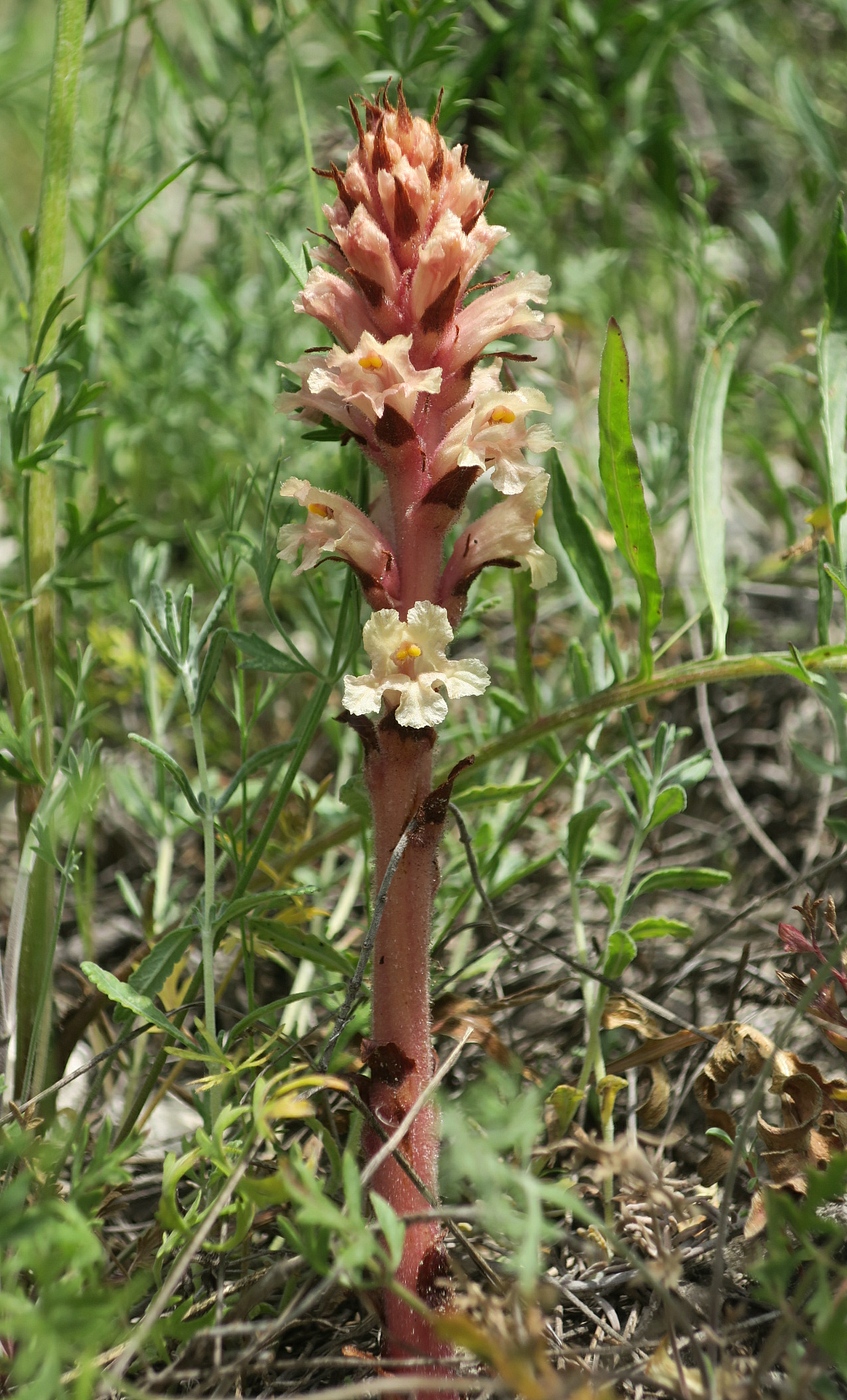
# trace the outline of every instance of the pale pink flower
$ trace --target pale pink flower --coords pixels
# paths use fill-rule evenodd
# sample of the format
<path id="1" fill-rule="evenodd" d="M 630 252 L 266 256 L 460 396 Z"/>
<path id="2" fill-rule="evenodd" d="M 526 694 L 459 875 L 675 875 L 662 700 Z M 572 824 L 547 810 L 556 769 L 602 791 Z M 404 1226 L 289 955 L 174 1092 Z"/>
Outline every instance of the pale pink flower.
<path id="1" fill-rule="evenodd" d="M 451 594 L 464 595 L 475 576 L 487 564 L 509 565 L 513 562 L 530 571 L 531 587 L 538 589 L 554 581 L 557 571 L 556 561 L 538 545 L 535 539 L 535 528 L 542 514 L 550 480 L 546 473 L 539 473 L 519 493 L 497 504 L 466 528 L 457 541 L 443 576 L 442 593 L 446 600 Z"/>
<path id="2" fill-rule="evenodd" d="M 483 292 L 471 303 L 459 311 L 456 317 L 457 333 L 455 340 L 448 348 L 451 364 L 460 365 L 473 359 L 493 340 L 517 334 L 534 339 L 546 339 L 552 334 L 553 326 L 544 323 L 543 313 L 529 309 L 529 302 L 545 303 L 549 294 L 550 278 L 536 272 L 518 273 L 513 280 L 503 282 L 491 290 Z"/>
<path id="3" fill-rule="evenodd" d="M 555 445 L 548 425 L 526 425 L 527 414 L 534 412 L 551 413 L 551 407 L 539 389 L 506 390 L 501 387 L 492 387 L 474 395 L 472 407 L 453 426 L 439 447 L 431 465 L 432 477 L 437 480 L 456 467 L 477 467 L 481 470 L 492 468 L 491 483 L 505 495 L 516 495 L 541 470 L 525 460 L 524 451 L 545 452 Z M 471 380 L 474 388 L 479 381 Z"/>
<path id="4" fill-rule="evenodd" d="M 427 224 L 432 204 L 432 187 L 424 165 L 412 165 L 404 154 L 392 171 L 380 169 L 377 174 L 379 195 L 390 226 L 401 243 L 405 243 L 420 234 Z"/>
<path id="5" fill-rule="evenodd" d="M 441 386 L 442 372 L 439 368 L 417 371 L 412 364 L 409 355 L 413 336 L 397 336 L 383 343 L 366 331 L 353 351 L 347 353 L 336 346 L 308 375 L 308 391 L 324 404 L 327 394 L 358 410 L 372 423 L 382 416 L 387 403 L 410 422 L 420 393 L 436 394 Z"/>
<path id="6" fill-rule="evenodd" d="M 388 238 L 371 214 L 360 204 L 353 213 L 346 227 L 334 226 L 333 232 L 339 245 L 351 268 L 357 276 L 357 281 L 368 302 L 374 307 L 379 306 L 384 297 L 387 301 L 396 301 L 400 278 L 399 270 L 394 260 Z"/>
<path id="7" fill-rule="evenodd" d="M 451 699 L 482 695 L 490 680 L 484 663 L 474 658 L 454 661 L 446 658 L 446 650 L 453 638 L 446 610 L 430 601 L 420 601 L 411 608 L 404 622 L 395 609 L 383 609 L 372 614 L 364 626 L 363 643 L 372 663 L 371 674 L 361 677 L 345 676 L 343 705 L 353 715 L 378 714 L 384 697 L 394 710 L 395 720 L 402 726 L 418 729 L 440 724 L 447 715 L 447 702 L 439 692 L 442 688 Z"/>
<path id="8" fill-rule="evenodd" d="M 314 567 L 327 555 L 337 556 L 348 562 L 367 580 L 380 584 L 387 592 L 392 593 L 397 582 L 393 553 L 387 541 L 365 514 L 339 494 L 317 489 L 304 479 L 290 478 L 281 486 L 281 496 L 295 500 L 308 511 L 305 521 L 282 526 L 278 539 L 280 559 L 294 563 L 302 549 L 302 555 L 297 574 Z"/>
<path id="9" fill-rule="evenodd" d="M 321 268 L 315 268 L 309 273 L 305 286 L 294 301 L 295 312 L 309 315 L 320 321 L 343 346 L 352 349 L 365 331 L 375 332 L 377 328 L 366 302 L 358 290 L 340 277 Z"/>
<path id="10" fill-rule="evenodd" d="M 480 216 L 471 231 L 466 233 L 458 214 L 449 208 L 442 214 L 423 246 L 412 280 L 412 310 L 426 332 L 434 330 L 440 332 L 452 317 L 456 301 L 466 288 L 472 273 L 507 233 L 504 227 L 490 225 Z M 453 301 L 448 305 L 441 304 L 451 293 Z"/>

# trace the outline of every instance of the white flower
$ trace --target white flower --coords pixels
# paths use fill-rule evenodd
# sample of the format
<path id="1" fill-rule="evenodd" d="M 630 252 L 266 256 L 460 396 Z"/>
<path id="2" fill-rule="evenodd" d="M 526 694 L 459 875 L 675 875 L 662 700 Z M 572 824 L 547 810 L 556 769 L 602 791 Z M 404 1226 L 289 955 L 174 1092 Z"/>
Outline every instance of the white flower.
<path id="1" fill-rule="evenodd" d="M 547 473 L 538 473 L 520 493 L 497 504 L 470 525 L 458 539 L 444 574 L 444 596 L 466 592 L 470 581 L 485 564 L 516 562 L 531 573 L 531 587 L 538 589 L 553 581 L 557 572 L 556 562 L 535 542 L 535 527 L 541 515 L 549 484 Z"/>
<path id="2" fill-rule="evenodd" d="M 283 526 L 278 534 L 279 558 L 294 563 L 301 548 L 303 552 L 301 563 L 294 573 L 300 573 L 315 566 L 325 554 L 341 556 L 367 578 L 384 583 L 394 566 L 392 552 L 386 540 L 366 516 L 344 497 L 312 487 L 308 481 L 291 477 L 281 486 L 281 496 L 296 499 L 307 511 L 306 521 Z"/>
<path id="3" fill-rule="evenodd" d="M 452 427 L 435 454 L 431 468 L 433 479 L 437 480 L 455 467 L 477 466 L 481 469 L 492 468 L 491 483 L 505 495 L 517 495 L 540 470 L 526 461 L 524 451 L 545 452 L 555 445 L 549 426 L 542 424 L 527 425 L 527 415 L 533 412 L 551 413 L 551 407 L 539 389 L 506 390 L 496 384 L 495 373 L 499 376 L 499 360 L 483 380 L 475 374 L 471 382 L 472 406 Z M 486 387 L 479 393 L 483 381 Z"/>
<path id="4" fill-rule="evenodd" d="M 485 665 L 477 659 L 447 660 L 446 651 L 453 637 L 446 610 L 430 601 L 419 601 L 410 610 L 404 623 L 395 609 L 383 609 L 372 614 L 364 626 L 363 643 L 372 663 L 371 674 L 361 677 L 345 676 L 343 704 L 349 712 L 356 715 L 379 713 L 383 696 L 396 706 L 395 717 L 399 725 L 418 729 L 441 723 L 447 714 L 447 703 L 438 690 L 443 687 L 450 699 L 481 695 L 490 681 Z"/>

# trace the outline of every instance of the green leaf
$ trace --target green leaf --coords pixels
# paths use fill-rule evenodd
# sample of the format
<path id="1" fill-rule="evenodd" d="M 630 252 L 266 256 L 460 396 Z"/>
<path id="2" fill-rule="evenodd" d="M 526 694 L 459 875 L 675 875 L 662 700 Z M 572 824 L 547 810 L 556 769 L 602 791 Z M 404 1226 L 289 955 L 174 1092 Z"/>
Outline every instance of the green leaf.
<path id="1" fill-rule="evenodd" d="M 353 962 L 350 956 L 346 956 L 325 940 L 303 929 L 287 927 L 284 923 L 266 919 L 255 919 L 253 925 L 269 943 L 294 959 L 309 961 L 346 977 L 352 974 Z"/>
<path id="2" fill-rule="evenodd" d="M 649 939 L 665 937 L 688 938 L 693 934 L 693 930 L 687 923 L 673 919 L 655 916 L 642 919 L 633 924 L 627 931 L 628 936 L 637 942 Z"/>
<path id="3" fill-rule="evenodd" d="M 793 742 L 792 747 L 794 754 L 802 765 L 817 776 L 826 777 L 833 775 L 843 780 L 847 776 L 844 769 L 839 765 L 828 761 L 799 742 Z"/>
<path id="4" fill-rule="evenodd" d="M 193 713 L 198 714 L 202 709 L 215 681 L 229 635 L 228 628 L 219 628 L 213 633 L 202 664 L 193 707 Z"/>
<path id="5" fill-rule="evenodd" d="M 289 656 L 255 634 L 246 634 L 239 631 L 232 631 L 230 635 L 244 658 L 239 669 L 246 670 L 260 670 L 274 674 L 295 674 L 302 671 L 302 667 Z"/>
<path id="6" fill-rule="evenodd" d="M 405 1236 L 405 1224 L 398 1217 L 386 1199 L 375 1192 L 371 1192 L 369 1197 L 376 1220 L 384 1239 L 384 1244 L 389 1256 L 391 1269 L 396 1270 L 401 1260 Z"/>
<path id="7" fill-rule="evenodd" d="M 826 826 L 841 844 L 847 844 L 847 820 L 835 817 L 830 817 L 826 819 Z"/>
<path id="8" fill-rule="evenodd" d="M 731 882 L 732 877 L 729 872 L 707 867 L 687 867 L 678 866 L 664 868 L 648 873 L 635 887 L 629 901 L 631 903 L 644 894 L 658 890 L 703 889 L 725 885 Z"/>
<path id="9" fill-rule="evenodd" d="M 662 588 L 657 571 L 655 548 L 629 417 L 629 362 L 621 331 L 613 317 L 609 322 L 602 358 L 598 409 L 600 437 L 599 470 L 606 498 L 609 520 L 618 546 L 636 580 L 640 601 L 639 647 L 640 651 L 640 676 L 645 679 L 652 674 L 653 661 L 650 643 L 662 615 Z"/>
<path id="10" fill-rule="evenodd" d="M 130 599 L 131 605 L 134 609 L 143 628 L 154 644 L 160 656 L 170 670 L 175 671 L 177 666 L 175 656 L 140 602 L 135 599 Z"/>
<path id="11" fill-rule="evenodd" d="M 294 740 L 288 740 L 279 744 L 270 746 L 253 755 L 241 765 L 228 784 L 225 790 L 218 798 L 215 804 L 216 810 L 223 811 L 239 786 L 257 770 L 273 763 L 276 759 L 281 758 L 293 748 Z"/>
<path id="12" fill-rule="evenodd" d="M 841 181 L 842 175 L 839 159 L 833 147 L 831 138 L 814 93 L 808 84 L 801 70 L 791 57 L 783 56 L 777 62 L 775 68 L 776 87 L 781 114 L 789 128 L 795 132 L 805 152 L 810 154 L 821 171 L 833 182 Z"/>
<path id="13" fill-rule="evenodd" d="M 830 328 L 841 331 L 847 331 L 847 235 L 844 228 L 844 211 L 843 198 L 838 198 L 834 212 L 831 239 L 824 267 L 825 294 Z"/>
<path id="14" fill-rule="evenodd" d="M 604 811 L 608 810 L 610 803 L 602 801 L 581 810 L 570 817 L 567 828 L 566 849 L 567 864 L 571 879 L 575 879 L 583 865 L 587 846 L 592 830 Z"/>
<path id="15" fill-rule="evenodd" d="M 637 945 L 628 932 L 618 929 L 611 934 L 607 944 L 603 968 L 604 975 L 609 978 L 618 978 L 634 960 L 637 955 Z"/>
<path id="16" fill-rule="evenodd" d="M 528 795 L 541 782 L 539 777 L 512 784 L 492 784 L 469 787 L 456 795 L 455 800 L 460 807 L 488 805 L 504 801 L 511 801 Z"/>
<path id="17" fill-rule="evenodd" d="M 181 927 L 173 930 L 162 936 L 131 975 L 128 984 L 135 992 L 149 997 L 158 993 L 171 973 L 192 943 L 196 930 L 190 927 Z"/>
<path id="18" fill-rule="evenodd" d="M 504 715 L 515 724 L 524 723 L 528 717 L 526 708 L 516 697 L 496 686 L 492 686 L 487 690 L 486 695 Z"/>
<path id="19" fill-rule="evenodd" d="M 81 964 L 81 970 L 91 983 L 110 1001 L 127 1010 L 170 1036 L 190 1051 L 196 1052 L 197 1047 L 194 1041 L 168 1018 L 155 1004 L 150 997 L 143 995 L 94 963 L 87 961 Z"/>
<path id="20" fill-rule="evenodd" d="M 681 786 L 674 785 L 661 792 L 657 798 L 646 831 L 652 830 L 679 813 L 685 810 L 687 803 L 687 797 L 685 791 Z"/>
<path id="21" fill-rule="evenodd" d="M 602 616 L 608 617 L 613 607 L 612 587 L 605 561 L 588 523 L 578 510 L 572 490 L 557 454 L 551 454 L 548 462 L 553 488 L 552 498 L 553 518 L 560 541 L 586 594 Z"/>
<path id="22" fill-rule="evenodd" d="M 293 254 L 284 242 L 272 235 L 268 234 L 271 243 L 301 288 L 305 286 L 308 273 L 302 247 L 299 255 Z"/>
<path id="23" fill-rule="evenodd" d="M 232 583 L 227 583 L 218 596 L 198 633 L 194 646 L 194 651 L 196 655 L 201 651 L 215 624 L 224 609 L 232 591 Z"/>
<path id="24" fill-rule="evenodd" d="M 140 745 L 153 755 L 172 775 L 193 811 L 198 815 L 202 815 L 202 810 L 194 793 L 188 778 L 176 760 L 157 744 L 141 735 L 130 733 L 127 738 Z"/>
<path id="25" fill-rule="evenodd" d="M 350 778 L 342 785 L 338 795 L 340 801 L 358 816 L 369 822 L 371 817 L 371 809 L 369 797 L 361 775 L 357 774 Z"/>
<path id="26" fill-rule="evenodd" d="M 725 603 L 727 590 L 725 568 L 725 520 L 722 507 L 722 484 L 723 422 L 729 384 L 740 346 L 739 329 L 759 304 L 752 301 L 737 309 L 724 323 L 708 346 L 699 372 L 689 435 L 689 473 L 691 516 L 700 571 L 712 617 L 713 647 L 715 655 L 724 656 L 728 619 Z"/>

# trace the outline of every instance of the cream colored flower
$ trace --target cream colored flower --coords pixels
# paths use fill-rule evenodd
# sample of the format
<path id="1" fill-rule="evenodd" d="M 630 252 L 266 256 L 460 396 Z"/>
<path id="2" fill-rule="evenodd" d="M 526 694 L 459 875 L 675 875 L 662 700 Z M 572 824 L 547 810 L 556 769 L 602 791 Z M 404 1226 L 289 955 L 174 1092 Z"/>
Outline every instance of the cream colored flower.
<path id="1" fill-rule="evenodd" d="M 439 691 L 442 687 L 451 699 L 481 695 L 490 682 L 486 667 L 478 659 L 448 660 L 445 652 L 453 637 L 446 610 L 428 601 L 419 601 L 410 610 L 404 623 L 395 609 L 382 609 L 372 614 L 364 626 L 363 643 L 372 663 L 371 674 L 362 677 L 348 676 L 344 677 L 344 706 L 354 715 L 378 714 L 384 696 L 390 706 L 396 706 L 395 717 L 399 725 L 418 729 L 441 723 L 447 714 L 447 703 Z"/>
<path id="2" fill-rule="evenodd" d="M 338 556 L 350 563 L 366 578 L 385 584 L 394 566 L 393 555 L 388 543 L 367 517 L 351 503 L 337 494 L 314 488 L 304 479 L 290 478 L 281 486 L 281 496 L 295 500 L 308 511 L 304 523 L 294 523 L 281 527 L 278 539 L 280 559 L 294 563 L 302 548 L 302 559 L 295 573 L 300 573 L 316 566 L 326 554 Z"/>
<path id="3" fill-rule="evenodd" d="M 534 412 L 551 413 L 551 406 L 538 389 L 507 390 L 496 386 L 500 362 L 496 361 L 491 370 L 486 371 L 484 379 L 475 374 L 471 382 L 472 407 L 454 424 L 437 450 L 431 466 L 433 479 L 437 480 L 456 467 L 478 466 L 481 470 L 492 468 L 491 483 L 505 495 L 517 495 L 541 470 L 527 462 L 524 451 L 545 452 L 555 445 L 548 425 L 526 424 L 527 415 Z M 489 386 L 479 392 L 482 382 Z"/>
<path id="4" fill-rule="evenodd" d="M 547 339 L 552 333 L 552 326 L 544 322 L 543 313 L 529 309 L 529 302 L 546 303 L 550 287 L 550 278 L 536 272 L 518 273 L 513 280 L 504 282 L 491 290 L 483 293 L 459 312 L 456 318 L 458 332 L 450 353 L 452 362 L 456 364 L 466 363 L 477 355 L 493 340 L 516 334 L 535 339 Z"/>
<path id="5" fill-rule="evenodd" d="M 538 473 L 518 495 L 512 496 L 491 508 L 469 526 L 458 539 L 444 574 L 444 596 L 464 593 L 473 578 L 485 564 L 517 562 L 521 567 L 530 571 L 532 588 L 538 589 L 553 581 L 557 573 L 556 561 L 535 542 L 535 528 L 542 513 L 550 479 L 546 473 Z"/>
<path id="6" fill-rule="evenodd" d="M 439 367 L 418 372 L 409 359 L 412 335 L 394 337 L 384 343 L 368 332 L 364 332 L 355 348 L 349 353 L 335 347 L 310 371 L 307 382 L 310 393 L 316 396 L 334 395 L 340 401 L 358 409 L 372 423 L 382 416 L 387 403 L 405 418 L 412 420 L 419 393 L 437 394 L 441 386 L 442 372 Z"/>

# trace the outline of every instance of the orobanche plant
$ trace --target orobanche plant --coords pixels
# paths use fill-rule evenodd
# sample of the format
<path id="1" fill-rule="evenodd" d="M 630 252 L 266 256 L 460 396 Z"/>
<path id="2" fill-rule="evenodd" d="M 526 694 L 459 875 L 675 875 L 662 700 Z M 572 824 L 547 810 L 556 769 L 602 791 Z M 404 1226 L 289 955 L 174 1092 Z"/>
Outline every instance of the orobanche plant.
<path id="1" fill-rule="evenodd" d="M 294 307 L 324 324 L 337 342 L 331 349 L 308 351 L 294 367 L 301 388 L 282 395 L 281 408 L 337 421 L 378 468 L 384 484 L 367 514 L 344 498 L 292 477 L 281 490 L 306 510 L 305 520 L 282 527 L 280 557 L 308 570 L 330 556 L 350 564 L 373 611 L 362 635 L 371 673 L 344 678 L 344 714 L 360 735 L 374 824 L 377 890 L 391 876 L 373 951 L 373 1032 L 365 1047 L 368 1108 L 391 1135 L 428 1089 L 433 1073 L 429 995 L 429 951 L 437 853 L 455 774 L 432 791 L 433 748 L 450 700 L 481 695 L 490 681 L 482 660 L 447 657 L 473 578 L 489 563 L 529 569 L 536 588 L 555 578 L 556 564 L 534 540 L 549 480 L 525 455 L 552 446 L 550 429 L 530 416 L 551 411 L 539 390 L 503 387 L 503 357 L 485 355 L 488 344 L 508 335 L 545 339 L 551 331 L 533 305 L 546 301 L 550 280 L 533 271 L 472 286 L 477 269 L 508 231 L 485 220 L 486 185 L 467 169 L 465 147 L 448 148 L 438 129 L 438 110 L 430 121 L 411 116 L 400 85 L 396 109 L 384 90 L 374 102 L 364 101 L 365 125 L 351 101 L 358 139 L 344 171 L 330 167 L 339 197 L 325 212 L 331 231 Z M 438 1357 L 450 1349 L 402 1290 L 434 1308 L 449 1296 L 448 1267 L 437 1221 L 409 1224 L 396 1284 L 382 1299 L 387 1355 Z M 402 1216 L 424 1211 L 437 1194 L 438 1133 L 435 1108 L 426 1101 L 402 1137 L 401 1152 L 426 1191 L 424 1195 L 391 1155 L 374 1174 L 375 1190 Z M 504 499 L 465 528 L 448 551 L 444 543 L 464 508 L 471 484 L 485 471 Z M 375 1132 L 365 1137 L 371 1157 L 383 1145 Z"/>

